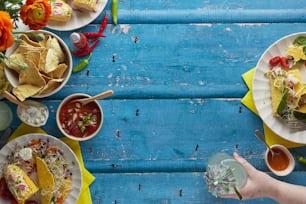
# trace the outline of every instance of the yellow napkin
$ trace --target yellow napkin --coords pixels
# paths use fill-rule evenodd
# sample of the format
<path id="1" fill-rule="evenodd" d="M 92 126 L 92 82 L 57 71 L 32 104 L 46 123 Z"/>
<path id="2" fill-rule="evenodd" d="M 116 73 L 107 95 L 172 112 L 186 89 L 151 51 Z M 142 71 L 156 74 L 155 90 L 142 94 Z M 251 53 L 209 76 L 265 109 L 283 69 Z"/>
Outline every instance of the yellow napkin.
<path id="1" fill-rule="evenodd" d="M 241 102 L 248 108 L 257 115 L 258 115 L 253 99 L 252 92 L 252 81 L 254 76 L 255 70 L 255 68 L 254 68 L 241 75 L 246 84 L 249 89 L 249 90 L 246 95 L 242 98 Z M 289 148 L 304 146 L 304 144 L 295 143 L 282 138 L 276 134 L 269 128 L 263 123 L 264 131 L 266 137 L 266 141 L 269 145 L 276 144 L 280 144 L 285 146 Z"/>
<path id="2" fill-rule="evenodd" d="M 77 200 L 77 204 L 85 204 L 83 203 L 91 204 L 92 202 L 89 186 L 95 179 L 95 177 L 89 172 L 87 170 L 84 166 L 84 164 L 82 156 L 80 147 L 79 142 L 70 139 L 65 137 L 64 137 L 60 139 L 67 144 L 74 152 L 78 158 L 82 171 L 83 181 L 82 186 L 82 190 L 78 202 Z M 25 134 L 34 133 L 39 133 L 46 134 L 46 132 L 40 128 L 32 127 L 22 123 L 13 133 L 10 137 L 9 140 L 11 140 L 17 137 Z"/>

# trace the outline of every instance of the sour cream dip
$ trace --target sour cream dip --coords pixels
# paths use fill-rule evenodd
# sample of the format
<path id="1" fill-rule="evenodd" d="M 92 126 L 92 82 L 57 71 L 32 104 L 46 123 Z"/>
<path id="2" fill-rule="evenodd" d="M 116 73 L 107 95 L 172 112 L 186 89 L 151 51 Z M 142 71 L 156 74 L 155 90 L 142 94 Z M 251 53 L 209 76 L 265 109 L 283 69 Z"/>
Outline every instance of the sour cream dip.
<path id="1" fill-rule="evenodd" d="M 45 105 L 43 103 L 32 100 L 27 100 L 23 102 L 30 106 L 29 107 L 28 109 L 25 109 L 19 106 L 17 108 L 17 114 L 21 121 L 31 126 L 35 127 L 39 127 L 45 125 L 47 121 L 49 114 L 48 107 Z"/>

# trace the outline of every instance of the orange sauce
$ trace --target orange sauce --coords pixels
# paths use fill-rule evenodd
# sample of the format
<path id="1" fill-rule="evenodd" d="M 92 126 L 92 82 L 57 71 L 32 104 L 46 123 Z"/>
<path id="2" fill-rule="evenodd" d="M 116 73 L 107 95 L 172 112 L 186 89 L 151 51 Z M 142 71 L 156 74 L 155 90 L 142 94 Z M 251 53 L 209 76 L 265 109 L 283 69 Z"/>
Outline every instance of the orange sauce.
<path id="1" fill-rule="evenodd" d="M 289 161 L 290 163 L 288 156 L 284 153 L 282 149 L 276 147 L 272 150 L 276 153 L 274 156 L 272 161 L 272 156 L 271 152 L 268 152 L 268 162 L 273 169 L 277 171 L 281 171 L 285 169 L 289 166 Z"/>

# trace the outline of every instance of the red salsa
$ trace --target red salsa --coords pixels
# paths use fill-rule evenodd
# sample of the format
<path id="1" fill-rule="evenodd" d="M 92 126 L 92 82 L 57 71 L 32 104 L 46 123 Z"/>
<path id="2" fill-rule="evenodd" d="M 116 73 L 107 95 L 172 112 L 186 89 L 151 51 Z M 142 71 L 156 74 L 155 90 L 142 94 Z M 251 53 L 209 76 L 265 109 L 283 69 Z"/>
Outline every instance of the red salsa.
<path id="1" fill-rule="evenodd" d="M 277 171 L 281 171 L 286 169 L 289 165 L 290 160 L 283 150 L 279 148 L 275 147 L 274 146 L 273 150 L 276 154 L 275 153 L 273 158 L 272 160 L 272 156 L 271 152 L 268 152 L 268 162 L 273 169 Z"/>
<path id="2" fill-rule="evenodd" d="M 101 122 L 101 114 L 100 110 L 98 106 L 95 102 L 91 102 L 85 105 L 83 105 L 79 104 L 81 103 L 68 101 L 61 107 L 59 114 L 59 118 L 61 125 L 62 129 L 68 134 L 77 137 L 82 137 L 80 138 L 86 137 L 90 135 L 96 131 L 98 129 Z"/>

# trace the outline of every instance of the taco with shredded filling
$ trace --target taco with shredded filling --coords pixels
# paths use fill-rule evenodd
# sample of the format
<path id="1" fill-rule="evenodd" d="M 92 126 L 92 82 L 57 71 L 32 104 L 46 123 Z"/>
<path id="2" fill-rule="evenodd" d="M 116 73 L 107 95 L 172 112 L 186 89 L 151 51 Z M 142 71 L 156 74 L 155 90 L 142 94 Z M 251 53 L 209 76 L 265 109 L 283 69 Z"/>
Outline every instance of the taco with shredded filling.
<path id="1" fill-rule="evenodd" d="M 71 190 L 71 178 L 69 177 L 65 179 L 63 178 L 57 178 L 63 181 L 61 183 L 59 180 L 55 181 L 53 173 L 50 170 L 46 162 L 42 158 L 38 157 L 36 157 L 37 172 L 38 179 L 38 183 L 40 188 L 40 198 L 41 204 L 51 204 L 49 203 L 59 204 L 63 202 L 67 197 L 69 193 Z M 61 191 L 61 196 L 57 196 L 59 191 L 60 193 Z M 58 191 L 55 190 L 58 189 Z"/>
<path id="2" fill-rule="evenodd" d="M 306 92 L 306 88 L 302 82 L 302 78 L 300 73 L 298 69 L 292 69 L 288 71 L 285 70 L 280 67 L 275 67 L 266 75 L 269 77 L 271 94 L 272 106 L 272 111 L 274 116 L 281 117 L 288 119 L 291 112 L 298 109 L 300 104 L 299 102 L 301 98 Z"/>
<path id="3" fill-rule="evenodd" d="M 4 172 L 4 177 L 8 187 L 10 191 L 18 203 L 19 204 L 24 204 L 24 202 L 39 190 L 39 189 L 32 180 L 21 168 L 13 164 L 10 164 L 5 167 Z"/>

